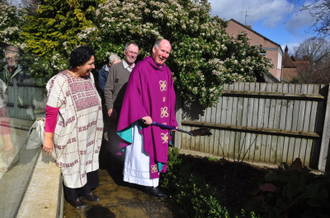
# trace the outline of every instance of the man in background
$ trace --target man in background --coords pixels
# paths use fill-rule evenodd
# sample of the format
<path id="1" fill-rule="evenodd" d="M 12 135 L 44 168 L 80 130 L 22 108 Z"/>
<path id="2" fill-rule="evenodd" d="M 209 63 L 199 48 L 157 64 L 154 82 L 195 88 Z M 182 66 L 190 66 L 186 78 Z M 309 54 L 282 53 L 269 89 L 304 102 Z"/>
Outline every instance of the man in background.
<path id="1" fill-rule="evenodd" d="M 4 70 L 2 75 L 0 75 L 1 78 L 5 83 L 8 87 L 9 83 L 14 79 L 12 78 L 19 78 L 20 80 L 23 78 L 21 78 L 23 74 L 21 65 L 19 64 L 18 63 L 19 55 L 18 51 L 19 52 L 18 48 L 17 48 L 13 46 L 7 46 L 5 50 L 5 58 L 7 63 L 4 67 Z"/>
<path id="2" fill-rule="evenodd" d="M 10 168 L 10 165 L 14 165 L 18 160 L 19 157 L 17 153 L 18 152 L 17 145 L 14 145 L 11 138 L 11 134 L 9 122 L 9 111 L 7 105 L 8 103 L 12 105 L 18 105 L 27 107 L 28 103 L 28 99 L 24 99 L 25 93 L 18 87 L 22 84 L 26 85 L 30 85 L 34 84 L 34 80 L 29 73 L 22 69 L 22 67 L 19 63 L 19 49 L 14 46 L 7 46 L 4 51 L 6 62 L 6 64 L 1 72 L 0 70 L 0 135 L 2 139 L 3 144 L 0 145 L 0 152 L 5 154 L 0 156 L 4 159 L 5 164 L 1 164 L 2 162 L 0 159 L 0 171 L 4 172 Z"/>
<path id="3" fill-rule="evenodd" d="M 137 44 L 133 42 L 129 42 L 125 44 L 124 55 L 124 60 L 120 63 L 115 64 L 110 68 L 109 75 L 106 82 L 104 89 L 105 104 L 107 109 L 107 114 L 110 119 L 108 125 L 108 139 L 110 148 L 111 158 L 111 165 L 114 170 L 120 171 L 123 167 L 124 157 L 123 155 L 116 155 L 117 151 L 119 137 L 116 133 L 118 122 L 122 104 L 126 89 L 128 80 L 131 72 L 135 66 L 135 62 L 137 57 L 139 53 L 139 48 Z"/>
<path id="4" fill-rule="evenodd" d="M 104 103 L 104 87 L 108 77 L 109 71 L 112 65 L 117 64 L 115 63 L 121 62 L 121 61 L 120 57 L 116 54 L 111 54 L 109 58 L 109 63 L 105 64 L 101 69 L 99 72 L 98 77 L 98 84 L 102 100 L 103 105 Z"/>

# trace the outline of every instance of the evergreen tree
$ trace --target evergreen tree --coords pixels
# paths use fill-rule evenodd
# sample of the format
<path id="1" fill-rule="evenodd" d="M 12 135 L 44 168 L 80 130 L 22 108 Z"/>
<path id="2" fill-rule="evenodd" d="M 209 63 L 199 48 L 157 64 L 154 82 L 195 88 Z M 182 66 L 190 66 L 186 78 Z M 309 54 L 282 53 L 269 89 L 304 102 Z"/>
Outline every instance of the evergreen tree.
<path id="1" fill-rule="evenodd" d="M 38 5 L 38 9 L 27 17 L 26 21 L 23 27 L 22 38 L 26 44 L 26 50 L 35 54 L 43 58 L 36 58 L 30 68 L 30 70 L 36 77 L 41 79 L 45 82 L 53 75 L 69 67 L 68 64 L 68 58 L 71 51 L 78 46 L 86 43 L 79 40 L 77 34 L 84 30 L 94 27 L 93 20 L 95 16 L 95 9 L 101 0 L 44 0 L 42 5 Z"/>
<path id="2" fill-rule="evenodd" d="M 93 18 L 95 15 L 95 8 L 100 1 L 96 0 L 45 0 L 43 5 L 39 5 L 39 9 L 37 9 L 36 14 L 28 16 L 27 20 L 24 26 L 22 35 L 27 44 L 27 50 L 42 56 L 52 56 L 58 54 L 66 56 L 77 46 L 81 44 L 77 36 L 78 33 L 87 28 L 94 27 Z"/>

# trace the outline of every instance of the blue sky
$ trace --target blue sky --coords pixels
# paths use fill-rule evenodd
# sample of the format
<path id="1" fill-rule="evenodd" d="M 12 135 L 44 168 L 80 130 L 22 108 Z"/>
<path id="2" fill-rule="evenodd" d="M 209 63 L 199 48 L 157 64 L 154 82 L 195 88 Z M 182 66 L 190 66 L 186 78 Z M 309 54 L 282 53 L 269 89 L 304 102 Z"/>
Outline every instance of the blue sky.
<path id="1" fill-rule="evenodd" d="M 293 50 L 293 46 L 297 46 L 305 39 L 314 36 L 310 33 L 305 32 L 313 23 L 313 19 L 307 11 L 300 11 L 294 8 L 294 5 L 290 5 L 287 0 L 209 0 L 212 8 L 211 15 L 214 16 L 216 15 L 226 20 L 230 20 L 232 18 L 243 24 L 252 25 L 252 29 L 262 35 L 282 46 L 283 51 L 287 44 L 289 48 L 289 52 Z M 300 0 L 301 3 L 309 3 L 305 0 Z"/>

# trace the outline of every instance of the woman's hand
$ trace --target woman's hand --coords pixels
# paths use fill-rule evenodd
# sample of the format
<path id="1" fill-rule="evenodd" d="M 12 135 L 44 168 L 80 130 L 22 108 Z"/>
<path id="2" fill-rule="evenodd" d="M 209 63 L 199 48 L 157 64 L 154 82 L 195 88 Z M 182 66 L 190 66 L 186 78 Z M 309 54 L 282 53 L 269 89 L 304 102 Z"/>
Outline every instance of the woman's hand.
<path id="1" fill-rule="evenodd" d="M 3 144 L 4 150 L 4 154 L 5 152 L 6 157 L 13 157 L 15 153 L 14 145 L 13 144 L 11 139 L 11 135 L 9 134 L 5 134 L 7 135 L 2 135 Z"/>
<path id="2" fill-rule="evenodd" d="M 51 155 L 53 148 L 53 137 L 54 133 L 46 132 L 45 133 L 45 137 L 43 145 L 43 149 L 46 153 L 46 155 Z"/>

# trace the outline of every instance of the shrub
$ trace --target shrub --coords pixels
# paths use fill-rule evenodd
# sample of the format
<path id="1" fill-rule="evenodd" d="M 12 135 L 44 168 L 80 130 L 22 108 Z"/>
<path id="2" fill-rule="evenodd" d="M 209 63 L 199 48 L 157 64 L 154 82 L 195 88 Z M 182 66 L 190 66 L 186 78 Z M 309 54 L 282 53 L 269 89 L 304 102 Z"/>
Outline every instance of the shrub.
<path id="1" fill-rule="evenodd" d="M 5 4 L 0 2 L 0 12 L 1 10 L 0 19 L 0 42 L 2 42 L 24 49 L 26 45 L 22 40 L 20 37 L 22 30 L 22 25 L 24 24 L 27 13 L 26 9 L 21 8 L 17 8 L 14 6 L 9 6 Z"/>
<path id="2" fill-rule="evenodd" d="M 210 17 L 211 7 L 207 0 L 192 1 L 188 0 L 107 0 L 103 4 L 99 4 L 95 12 L 96 16 L 94 23 L 97 27 L 87 33 L 84 29 L 78 36 L 82 42 L 91 43 L 98 52 L 97 57 L 99 61 L 105 61 L 111 52 L 122 54 L 126 41 L 136 41 L 141 49 L 141 57 L 149 56 L 154 42 L 157 38 L 162 37 L 168 39 L 172 45 L 172 49 L 170 57 L 166 63 L 173 72 L 174 84 L 184 98 L 192 101 L 197 100 L 203 106 L 215 105 L 222 93 L 222 85 L 231 82 L 255 81 L 255 74 L 268 71 L 271 64 L 268 58 L 264 58 L 258 54 L 264 49 L 260 46 L 250 46 L 248 37 L 242 33 L 235 39 L 227 33 L 225 29 L 227 22 L 217 17 Z"/>
<path id="3" fill-rule="evenodd" d="M 24 24 L 22 27 L 21 37 L 26 44 L 25 50 L 39 56 L 32 60 L 33 67 L 30 67 L 30 71 L 37 79 L 41 78 L 46 83 L 52 76 L 69 67 L 68 57 L 72 50 L 78 46 L 86 44 L 86 42 L 81 42 L 78 35 L 83 31 L 87 32 L 93 30 L 94 26 L 93 20 L 95 16 L 95 9 L 102 0 L 45 0 L 42 5 L 39 6 L 36 12 L 27 16 Z"/>
<path id="4" fill-rule="evenodd" d="M 167 173 L 161 175 L 162 186 L 170 195 L 171 201 L 178 205 L 192 217 L 197 218 L 212 217 L 256 217 L 253 212 L 247 213 L 243 210 L 234 212 L 227 209 L 217 190 L 206 183 L 205 179 L 201 176 L 193 172 L 189 163 L 181 158 L 179 154 L 179 151 L 176 147 L 169 150 Z"/>
<path id="5" fill-rule="evenodd" d="M 275 173 L 271 172 L 266 175 L 264 180 L 260 182 L 259 190 L 252 194 L 252 198 L 247 203 L 245 207 L 246 211 L 254 211 L 262 217 L 269 217 L 273 218 L 280 217 L 329 217 L 330 211 L 329 193 L 330 189 L 330 174 L 316 175 L 312 173 L 306 167 L 302 168 L 301 160 L 297 158 L 290 167 L 286 163 L 282 163 L 285 170 Z"/>
<path id="6" fill-rule="evenodd" d="M 150 55 L 154 41 L 160 37 L 167 38 L 172 44 L 172 49 L 170 57 L 166 63 L 172 71 L 175 86 L 185 100 L 198 101 L 203 107 L 214 106 L 219 101 L 219 97 L 222 93 L 223 83 L 256 81 L 256 74 L 268 72 L 272 62 L 268 59 L 258 54 L 264 49 L 260 46 L 250 46 L 248 37 L 243 33 L 234 38 L 226 32 L 226 21 L 217 17 L 210 17 L 211 7 L 207 0 L 192 1 L 188 0 L 56 0 L 45 0 L 36 12 L 26 17 L 20 16 L 20 20 L 10 11 L 10 20 L 3 21 L 0 15 L 0 31 L 3 27 L 2 23 L 9 24 L 8 30 L 16 32 L 9 37 L 5 36 L 6 40 L 14 41 L 18 39 L 25 42 L 20 47 L 28 51 L 43 57 L 42 61 L 35 57 L 35 67 L 31 73 L 37 77 L 47 81 L 55 74 L 68 67 L 68 55 L 78 45 L 90 44 L 97 52 L 96 57 L 97 67 L 106 61 L 110 53 L 122 54 L 125 42 L 136 41 L 141 49 L 140 59 Z"/>

